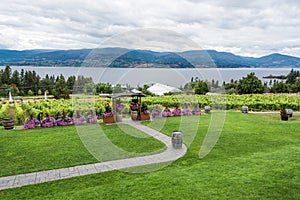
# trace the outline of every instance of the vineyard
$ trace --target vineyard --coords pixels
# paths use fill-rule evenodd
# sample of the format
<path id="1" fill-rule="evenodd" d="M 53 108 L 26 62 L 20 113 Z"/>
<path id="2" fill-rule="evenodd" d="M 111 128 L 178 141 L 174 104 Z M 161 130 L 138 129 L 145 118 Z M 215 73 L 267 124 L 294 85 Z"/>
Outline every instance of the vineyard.
<path id="1" fill-rule="evenodd" d="M 147 104 L 150 111 L 154 106 L 158 106 L 162 108 L 166 106 L 173 108 L 177 105 L 184 106 L 182 105 L 187 105 L 191 106 L 197 103 L 202 110 L 207 104 L 214 109 L 220 108 L 229 110 L 233 109 L 238 111 L 244 105 L 248 106 L 250 111 L 277 111 L 286 108 L 290 108 L 296 111 L 300 110 L 300 95 L 276 95 L 256 94 L 254 95 L 216 95 L 212 96 L 204 95 L 179 95 L 163 96 L 147 97 L 143 98 L 143 102 Z M 2 123 L 2 119 L 10 116 L 13 108 L 13 116 L 17 124 L 22 124 L 27 117 L 31 114 L 38 119 L 42 119 L 48 112 L 52 117 L 57 118 L 64 110 L 68 116 L 72 117 L 74 112 L 78 110 L 85 116 L 91 109 L 95 111 L 96 115 L 101 116 L 105 111 L 105 106 L 107 103 L 111 103 L 110 99 L 99 99 L 89 98 L 85 99 L 79 98 L 74 98 L 71 100 L 34 100 L 25 102 L 17 101 L 13 103 L 5 102 L 7 103 L 0 103 L 0 123 Z M 130 110 L 129 106 L 130 98 L 123 98 L 121 100 L 124 106 L 123 114 L 129 114 Z"/>

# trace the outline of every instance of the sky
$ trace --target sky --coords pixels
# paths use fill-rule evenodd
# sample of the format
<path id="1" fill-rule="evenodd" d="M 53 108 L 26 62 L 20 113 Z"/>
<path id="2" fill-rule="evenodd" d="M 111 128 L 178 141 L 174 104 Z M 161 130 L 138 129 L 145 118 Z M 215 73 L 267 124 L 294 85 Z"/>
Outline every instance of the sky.
<path id="1" fill-rule="evenodd" d="M 249 1 L 241 0 L 163 0 L 156 1 L 152 0 L 43 0 L 34 1 L 30 0 L 1 0 L 0 9 L 0 49 L 13 49 L 17 50 L 32 49 L 73 49 L 102 47 L 104 43 L 109 44 L 114 43 L 114 38 L 127 40 L 126 44 L 136 43 L 136 38 L 125 36 L 134 35 L 134 32 L 145 33 L 150 29 L 153 34 L 145 38 L 148 43 L 155 42 L 158 47 L 170 43 L 174 46 L 178 40 L 178 34 L 182 37 L 181 41 L 192 41 L 202 49 L 213 49 L 219 51 L 224 51 L 244 56 L 258 57 L 273 53 L 280 53 L 300 57 L 300 0 L 253 0 Z M 145 34 L 139 34 L 141 38 Z M 172 32 L 177 34 L 166 34 Z M 158 42 L 164 40 L 162 44 Z"/>

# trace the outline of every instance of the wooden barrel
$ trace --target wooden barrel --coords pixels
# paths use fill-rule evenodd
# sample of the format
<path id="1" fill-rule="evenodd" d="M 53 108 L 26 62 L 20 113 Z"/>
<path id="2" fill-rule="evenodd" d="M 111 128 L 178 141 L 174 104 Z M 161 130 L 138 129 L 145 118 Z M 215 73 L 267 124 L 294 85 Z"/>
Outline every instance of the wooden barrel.
<path id="1" fill-rule="evenodd" d="M 293 110 L 291 109 L 285 109 L 286 113 L 288 116 L 288 117 L 292 117 L 293 115 Z"/>
<path id="2" fill-rule="evenodd" d="M 178 149 L 182 148 L 183 139 L 182 132 L 178 131 L 174 131 L 172 134 L 172 144 L 173 148 Z"/>
<path id="3" fill-rule="evenodd" d="M 138 116 L 138 112 L 136 111 L 131 111 L 131 116 L 132 120 L 137 120 Z"/>
<path id="4" fill-rule="evenodd" d="M 116 121 L 118 122 L 122 122 L 122 115 L 118 114 L 116 116 Z"/>
<path id="5" fill-rule="evenodd" d="M 211 109 L 210 106 L 205 106 L 204 109 L 206 114 L 209 114 Z"/>
<path id="6" fill-rule="evenodd" d="M 248 106 L 242 106 L 242 113 L 246 114 L 247 112 L 248 114 Z"/>
<path id="7" fill-rule="evenodd" d="M 15 122 L 13 118 L 4 118 L 3 121 L 3 125 L 5 130 L 9 130 L 14 128 L 14 126 Z"/>

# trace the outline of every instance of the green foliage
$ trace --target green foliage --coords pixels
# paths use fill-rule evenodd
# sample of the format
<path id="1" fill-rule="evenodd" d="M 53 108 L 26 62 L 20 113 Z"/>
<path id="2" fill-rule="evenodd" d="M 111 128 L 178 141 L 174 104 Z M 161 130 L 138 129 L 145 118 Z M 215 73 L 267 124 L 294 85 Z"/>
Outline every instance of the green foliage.
<path id="1" fill-rule="evenodd" d="M 21 106 L 15 101 L 14 103 L 15 113 L 15 123 L 21 125 L 19 124 L 23 124 L 25 120 L 25 114 Z"/>
<path id="2" fill-rule="evenodd" d="M 83 88 L 84 94 L 95 94 L 96 93 L 96 89 L 94 83 L 88 83 L 84 85 L 84 90 Z"/>
<path id="3" fill-rule="evenodd" d="M 54 98 L 59 99 L 63 98 L 64 99 L 68 99 L 70 98 L 69 94 L 69 90 L 65 81 L 63 77 L 62 79 L 61 76 L 56 82 L 54 86 L 54 88 L 53 92 Z"/>
<path id="4" fill-rule="evenodd" d="M 96 93 L 99 94 L 111 94 L 113 91 L 112 85 L 110 84 L 98 83 L 100 84 L 96 84 Z"/>
<path id="5" fill-rule="evenodd" d="M 32 90 L 28 90 L 27 95 L 29 96 L 33 96 L 33 94 L 34 94 Z"/>
<path id="6" fill-rule="evenodd" d="M 154 94 L 149 91 L 148 92 L 148 88 L 151 86 L 147 85 L 143 85 L 143 87 L 139 87 L 136 89 L 142 92 L 142 93 L 148 96 L 154 96 Z"/>
<path id="7" fill-rule="evenodd" d="M 300 77 L 297 77 L 296 80 L 295 84 L 293 85 L 292 86 L 292 92 L 300 92 Z"/>
<path id="8" fill-rule="evenodd" d="M 10 107 L 9 102 L 7 102 L 4 104 L 1 103 L 0 114 L 0 122 L 1 126 L 2 124 L 3 119 L 9 117 L 9 105 Z"/>
<path id="9" fill-rule="evenodd" d="M 275 82 L 271 88 L 270 92 L 275 93 L 286 93 L 290 92 L 290 88 L 289 86 L 291 85 L 287 84 L 286 84 L 282 82 Z"/>
<path id="10" fill-rule="evenodd" d="M 39 88 L 38 93 L 38 95 L 42 95 L 43 94 L 41 90 Z"/>
<path id="11" fill-rule="evenodd" d="M 195 94 L 205 94 L 209 91 L 207 82 L 205 82 L 201 80 L 200 81 L 199 80 L 195 86 L 194 85 L 194 90 Z"/>
<path id="12" fill-rule="evenodd" d="M 264 85 L 263 85 L 261 80 L 257 79 L 259 78 L 255 76 L 255 73 L 251 73 L 246 76 L 248 77 L 244 77 L 238 82 L 237 89 L 238 93 L 241 94 L 251 94 L 260 93 L 264 93 L 265 89 L 266 89 Z"/>
<path id="13" fill-rule="evenodd" d="M 119 93 L 124 92 L 124 90 L 121 85 L 122 84 L 116 84 L 113 88 L 113 93 Z"/>
<path id="14" fill-rule="evenodd" d="M 293 68 L 290 73 L 287 75 L 286 79 L 286 83 L 291 84 L 295 84 L 297 77 L 300 77 L 300 73 L 299 71 L 295 71 Z"/>

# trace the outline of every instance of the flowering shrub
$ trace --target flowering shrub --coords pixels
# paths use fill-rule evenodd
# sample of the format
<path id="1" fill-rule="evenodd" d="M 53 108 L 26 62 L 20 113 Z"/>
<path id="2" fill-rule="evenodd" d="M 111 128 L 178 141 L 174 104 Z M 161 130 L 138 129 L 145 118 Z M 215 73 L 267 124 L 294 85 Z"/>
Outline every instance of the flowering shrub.
<path id="1" fill-rule="evenodd" d="M 163 110 L 157 105 L 156 104 L 153 108 L 152 113 L 152 117 L 155 118 L 161 118 L 162 116 L 161 110 Z"/>
<path id="2" fill-rule="evenodd" d="M 29 129 L 36 128 L 39 124 L 40 126 L 40 121 L 32 117 L 32 118 L 27 119 L 24 124 L 24 129 Z"/>
<path id="3" fill-rule="evenodd" d="M 60 118 L 56 120 L 57 125 L 60 126 L 67 126 L 71 124 L 73 120 L 73 119 L 69 117 L 64 117 L 66 118 Z"/>
<path id="4" fill-rule="evenodd" d="M 173 116 L 182 116 L 182 112 L 180 108 L 176 107 L 178 108 L 175 108 L 172 112 Z"/>
<path id="5" fill-rule="evenodd" d="M 192 115 L 192 111 L 188 108 L 183 108 L 182 111 L 182 115 L 184 116 L 188 116 Z"/>
<path id="6" fill-rule="evenodd" d="M 73 124 L 76 125 L 84 124 L 86 120 L 84 116 L 80 116 L 79 118 L 74 118 L 73 120 Z"/>
<path id="7" fill-rule="evenodd" d="M 98 122 L 98 116 L 94 116 L 88 119 L 88 123 L 95 124 Z"/>
<path id="8" fill-rule="evenodd" d="M 198 105 L 199 104 L 195 104 L 193 107 L 192 112 L 193 115 L 201 115 L 202 114 L 200 109 Z"/>
<path id="9" fill-rule="evenodd" d="M 170 107 L 166 107 L 163 111 L 162 113 L 162 117 L 171 117 L 172 115 L 172 113 L 170 109 L 168 108 Z"/>
<path id="10" fill-rule="evenodd" d="M 41 127 L 45 128 L 54 126 L 56 122 L 56 121 L 53 117 L 47 116 L 41 121 Z"/>
<path id="11" fill-rule="evenodd" d="M 201 115 L 202 114 L 200 110 L 196 111 L 192 111 L 192 114 L 195 115 Z"/>
<path id="12" fill-rule="evenodd" d="M 162 117 L 171 117 L 172 116 L 172 112 L 170 111 L 165 111 L 165 109 L 162 113 Z"/>

